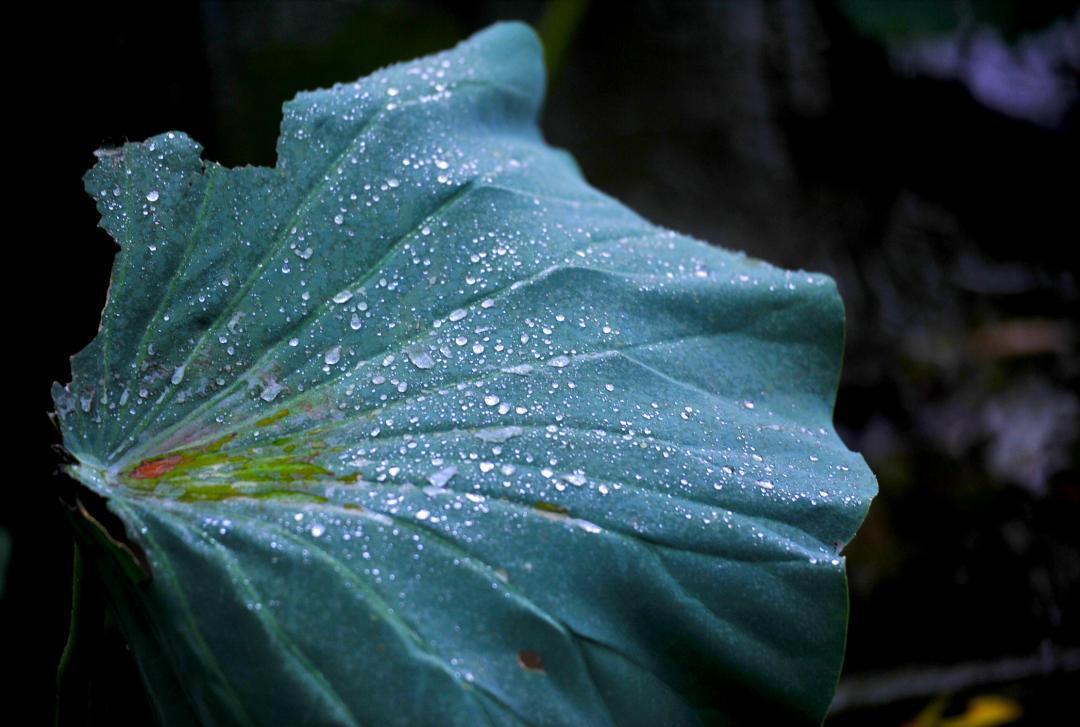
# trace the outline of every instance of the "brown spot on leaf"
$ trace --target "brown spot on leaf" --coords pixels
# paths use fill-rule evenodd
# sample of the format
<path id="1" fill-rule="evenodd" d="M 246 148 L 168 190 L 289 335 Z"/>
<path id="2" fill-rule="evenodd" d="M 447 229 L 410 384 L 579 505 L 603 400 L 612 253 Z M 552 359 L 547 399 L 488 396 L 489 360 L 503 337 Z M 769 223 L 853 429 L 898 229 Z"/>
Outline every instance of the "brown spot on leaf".
<path id="1" fill-rule="evenodd" d="M 156 459 L 147 460 L 139 464 L 131 473 L 131 477 L 135 479 L 151 479 L 158 478 L 171 471 L 183 462 L 185 456 L 178 454 Z"/>
<path id="2" fill-rule="evenodd" d="M 256 421 L 256 426 L 261 428 L 269 426 L 289 415 L 289 409 L 285 408 L 280 410 L 269 416 Z"/>
<path id="3" fill-rule="evenodd" d="M 564 515 L 568 514 L 568 510 L 562 506 L 541 500 L 535 502 L 534 507 L 538 510 L 545 513 L 550 513 L 560 515 Z"/>
<path id="4" fill-rule="evenodd" d="M 517 660 L 520 666 L 529 671 L 540 672 L 544 672 L 544 666 L 542 656 L 537 652 L 529 650 L 522 650 L 518 652 Z"/>

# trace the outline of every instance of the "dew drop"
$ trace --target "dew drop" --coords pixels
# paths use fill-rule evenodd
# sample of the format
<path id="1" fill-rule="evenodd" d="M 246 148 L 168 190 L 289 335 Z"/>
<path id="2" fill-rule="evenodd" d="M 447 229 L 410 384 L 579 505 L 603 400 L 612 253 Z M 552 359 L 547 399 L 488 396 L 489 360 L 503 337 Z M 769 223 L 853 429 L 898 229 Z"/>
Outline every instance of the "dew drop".
<path id="1" fill-rule="evenodd" d="M 435 472 L 428 476 L 428 480 L 434 487 L 443 487 L 458 473 L 458 468 L 454 465 L 450 465 Z"/>
<path id="2" fill-rule="evenodd" d="M 474 435 L 482 441 L 489 443 L 502 443 L 514 437 L 519 436 L 524 433 L 521 426 L 511 426 L 477 430 Z"/>
<path id="3" fill-rule="evenodd" d="M 568 483 L 577 487 L 583 486 L 586 482 L 586 476 L 579 472 L 563 475 L 562 479 Z"/>
<path id="4" fill-rule="evenodd" d="M 406 350 L 406 354 L 410 362 L 419 369 L 430 369 L 434 367 L 435 362 L 431 355 L 423 348 L 414 347 Z"/>
<path id="5" fill-rule="evenodd" d="M 279 384 L 276 380 L 272 379 L 264 383 L 260 396 L 261 399 L 267 402 L 273 401 L 283 389 L 283 386 Z"/>

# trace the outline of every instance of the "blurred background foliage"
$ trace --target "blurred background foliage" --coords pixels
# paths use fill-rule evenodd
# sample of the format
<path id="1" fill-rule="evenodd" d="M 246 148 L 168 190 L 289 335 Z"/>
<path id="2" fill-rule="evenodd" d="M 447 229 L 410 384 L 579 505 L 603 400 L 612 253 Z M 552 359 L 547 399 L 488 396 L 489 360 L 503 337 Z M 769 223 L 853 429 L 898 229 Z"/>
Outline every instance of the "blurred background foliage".
<path id="1" fill-rule="evenodd" d="M 42 706 L 64 638 L 71 542 L 55 501 L 55 433 L 44 421 L 50 381 L 67 381 L 66 358 L 93 336 L 113 251 L 78 183 L 93 149 L 177 127 L 206 145 L 206 157 L 228 164 L 272 164 L 281 104 L 298 91 L 354 79 L 383 65 L 441 49 L 497 19 L 525 19 L 542 33 L 552 77 L 542 125 L 550 142 L 572 151 L 590 182 L 659 223 L 782 265 L 826 272 L 837 279 L 848 309 L 848 349 L 835 419 L 849 446 L 865 454 L 882 487 L 859 536 L 848 548 L 852 608 L 847 661 L 829 725 L 920 725 L 1058 724 L 1073 706 L 1080 668 L 1080 502 L 1077 315 L 1079 14 L 1073 3 L 1011 0 L 757 0 L 638 2 L 487 0 L 473 2 L 205 1 L 164 7 L 120 4 L 67 11 L 48 38 L 69 62 L 65 75 L 41 80 L 50 93 L 42 117 L 77 112 L 50 148 L 54 203 L 67 264 L 50 266 L 51 284 L 74 300 L 34 377 L 27 418 L 39 462 L 30 491 L 1 515 L 0 579 L 6 623 L 45 622 L 49 649 L 27 656 L 25 672 Z M 111 626 L 98 635 L 90 688 L 92 722 L 143 720 L 150 714 L 122 640 Z M 30 528 L 18 508 L 41 513 Z"/>

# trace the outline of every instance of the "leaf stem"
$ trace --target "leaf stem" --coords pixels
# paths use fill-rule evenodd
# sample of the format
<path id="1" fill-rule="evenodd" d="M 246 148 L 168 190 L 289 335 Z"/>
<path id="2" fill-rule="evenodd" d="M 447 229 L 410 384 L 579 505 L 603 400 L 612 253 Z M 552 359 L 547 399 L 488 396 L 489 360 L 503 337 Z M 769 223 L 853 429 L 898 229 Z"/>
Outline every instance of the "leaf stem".
<path id="1" fill-rule="evenodd" d="M 79 643 L 85 627 L 86 614 L 83 606 L 85 569 L 83 556 L 77 541 L 73 546 L 71 599 L 71 609 L 68 636 L 57 667 L 56 684 L 55 722 L 57 726 L 76 724 L 81 722 L 76 715 L 82 713 L 85 717 L 89 692 L 81 662 Z"/>

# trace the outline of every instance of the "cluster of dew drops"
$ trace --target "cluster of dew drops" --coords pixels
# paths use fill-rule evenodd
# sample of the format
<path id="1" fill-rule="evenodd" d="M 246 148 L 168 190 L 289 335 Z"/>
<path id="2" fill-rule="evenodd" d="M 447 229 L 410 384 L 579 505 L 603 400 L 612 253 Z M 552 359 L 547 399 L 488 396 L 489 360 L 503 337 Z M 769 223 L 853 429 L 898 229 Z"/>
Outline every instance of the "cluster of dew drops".
<path id="1" fill-rule="evenodd" d="M 472 432 L 471 448 L 458 441 L 443 451 L 438 437 L 426 435 L 419 414 L 381 416 L 368 407 L 363 443 L 337 454 L 337 469 L 350 466 L 361 472 L 354 486 L 336 484 L 323 490 L 331 502 L 357 506 L 351 509 L 303 504 L 280 517 L 290 532 L 323 542 L 332 540 L 342 545 L 367 542 L 370 527 L 409 537 L 419 558 L 425 546 L 425 527 L 464 541 L 480 516 L 494 512 L 492 487 L 466 483 L 472 477 L 493 477 L 514 502 L 534 503 L 526 514 L 564 523 L 587 536 L 621 529 L 633 533 L 633 526 L 603 517 L 605 509 L 594 507 L 589 518 L 556 504 L 564 493 L 589 489 L 602 500 L 624 489 L 616 477 L 592 477 L 583 466 L 560 472 L 560 452 L 583 435 L 565 426 L 560 406 L 581 395 L 574 374 L 578 358 L 590 352 L 559 346 L 559 327 L 595 328 L 598 345 L 609 346 L 620 337 L 619 324 L 606 319 L 603 311 L 548 312 L 525 319 L 525 329 L 508 334 L 498 327 L 497 307 L 522 281 L 485 295 L 486 272 L 513 276 L 527 250 L 544 247 L 542 235 L 528 238 L 503 230 L 479 236 L 487 248 L 474 244 L 461 269 L 463 291 L 477 291 L 470 302 L 427 322 L 430 335 L 453 329 L 451 337 L 426 345 L 410 345 L 360 360 L 347 342 L 317 347 L 304 343 L 304 312 L 296 312 L 300 332 L 287 338 L 284 345 L 305 355 L 308 384 L 269 370 L 244 380 L 264 406 L 279 406 L 307 393 L 313 381 L 331 381 L 340 409 L 347 412 L 362 373 L 366 387 L 390 387 L 375 396 L 376 405 L 428 412 L 441 404 L 427 387 L 410 393 L 410 371 L 435 373 L 443 363 L 473 356 L 477 376 L 445 385 L 455 403 L 478 407 L 490 414 L 487 425 Z M 643 485 L 670 495 L 670 515 L 725 529 L 743 528 L 751 538 L 766 540 L 771 531 L 741 521 L 731 509 L 697 503 L 691 497 L 704 486 L 718 493 L 734 488 L 814 506 L 839 499 L 849 506 L 856 496 L 844 494 L 844 463 L 821 466 L 819 455 L 810 455 L 805 463 L 773 464 L 755 450 L 747 436 L 740 436 L 743 451 L 731 451 L 731 463 L 707 463 L 708 483 L 680 476 L 677 464 L 660 472 L 625 471 L 626 498 Z M 648 448 L 677 463 L 683 454 L 677 446 L 653 440 L 651 420 L 658 418 L 696 428 L 701 418 L 715 415 L 698 405 L 672 401 L 637 402 L 622 395 L 620 380 L 595 382 L 587 398 L 612 405 L 614 432 L 599 429 L 580 446 L 594 447 L 597 457 L 624 457 L 629 470 L 636 464 L 635 451 Z M 453 149 L 437 148 L 429 156 L 402 155 L 401 172 L 348 192 L 323 225 L 353 237 L 350 205 L 393 204 L 395 194 L 414 188 L 409 175 L 435 168 L 435 185 L 448 188 L 479 173 L 475 164 Z M 344 316 L 348 330 L 360 337 L 376 326 L 386 327 L 374 334 L 394 342 L 395 318 L 380 313 L 393 295 L 410 292 L 394 271 L 382 271 L 363 289 L 344 288 L 318 301 L 305 289 L 300 296 L 303 309 Z M 505 394 L 484 390 L 481 379 L 491 356 L 497 372 L 527 378 L 540 371 L 565 375 L 540 390 L 547 401 L 509 401 Z M 735 285 L 762 285 L 758 278 L 744 272 L 731 273 L 697 260 L 677 265 L 667 256 L 656 256 L 657 286 L 676 274 Z M 318 274 L 318 252 L 302 229 L 295 227 L 274 272 L 291 277 Z M 401 244 L 400 255 L 422 269 L 433 265 L 423 246 L 436 244 L 447 223 L 433 218 L 418 226 L 414 240 Z M 527 431 L 519 422 L 538 413 L 549 417 L 537 452 L 516 450 L 514 459 L 504 456 Z M 452 97 L 451 86 L 442 80 L 449 62 L 418 74 L 433 85 L 419 100 L 427 104 Z M 836 496 L 823 486 L 811 494 L 783 486 L 784 478 L 813 470 L 817 482 L 836 482 Z M 244 332 L 242 317 L 233 316 L 217 339 L 228 358 L 240 355 L 235 340 Z M 366 544 L 358 550 L 343 548 L 342 558 L 359 559 L 372 579 L 396 578 L 375 564 Z M 807 442 L 831 443 L 829 431 L 794 427 L 791 435 L 803 449 Z M 371 459 L 384 451 L 371 443 L 389 434 L 401 445 L 391 452 L 412 462 L 408 467 L 391 458 Z M 218 537 L 226 537 L 236 524 L 233 518 L 205 516 L 203 526 Z M 806 555 L 809 563 L 839 566 L 838 543 Z M 262 360 L 226 364 L 215 385 L 227 388 L 230 374 L 253 371 Z M 822 285 L 821 277 L 790 272 L 779 285 L 794 291 L 799 284 Z M 743 399 L 736 406 L 760 414 L 758 427 L 781 429 L 756 402 Z M 587 245 L 575 255 L 644 254 L 629 242 L 597 253 Z M 384 89 L 386 112 L 398 110 L 403 90 L 391 85 Z M 164 200 L 160 190 L 146 190 L 144 215 Z M 179 363 L 167 378 L 174 388 L 184 384 L 186 363 Z M 344 163 L 357 164 L 366 150 L 362 142 Z M 415 462 L 422 452 L 427 472 L 419 475 Z M 528 522 L 520 512 L 510 516 L 517 528 Z M 227 290 L 235 281 L 224 275 L 216 283 Z M 284 542 L 271 538 L 271 550 L 285 550 Z M 229 425 L 229 413 L 218 413 L 218 424 Z M 504 569 L 494 569 L 497 581 L 509 578 Z M 464 327 L 472 317 L 480 320 L 469 333 Z M 150 398 L 148 387 L 141 387 L 137 398 Z M 128 404 L 126 389 L 119 406 Z"/>

